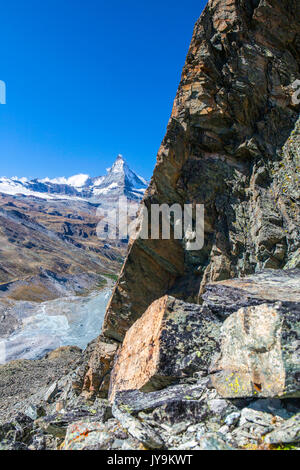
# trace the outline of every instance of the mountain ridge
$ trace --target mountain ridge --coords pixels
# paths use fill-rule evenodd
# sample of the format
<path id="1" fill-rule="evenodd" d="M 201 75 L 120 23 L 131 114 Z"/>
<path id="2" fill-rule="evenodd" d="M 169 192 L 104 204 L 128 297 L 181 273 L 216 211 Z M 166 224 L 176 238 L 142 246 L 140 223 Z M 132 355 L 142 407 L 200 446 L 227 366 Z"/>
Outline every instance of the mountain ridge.
<path id="1" fill-rule="evenodd" d="M 127 197 L 129 203 L 135 204 L 141 201 L 147 186 L 147 181 L 131 170 L 122 156 L 119 155 L 105 176 L 93 178 L 82 174 L 68 178 L 44 179 L 29 180 L 25 178 L 0 179 L 0 300 L 4 297 L 20 300 L 35 300 L 42 301 L 51 299 L 73 290 L 72 284 L 78 284 L 77 292 L 81 293 L 94 289 L 103 284 L 103 275 L 112 276 L 119 272 L 127 247 L 127 240 L 106 242 L 98 239 L 97 226 L 101 218 L 96 211 L 101 205 L 106 211 L 117 206 L 120 197 Z M 61 285 L 57 288 L 57 275 Z M 51 273 L 45 277 L 44 272 Z"/>
<path id="2" fill-rule="evenodd" d="M 58 199 L 71 198 L 93 200 L 95 202 L 104 197 L 115 198 L 122 195 L 126 195 L 129 199 L 138 200 L 142 199 L 144 193 L 148 185 L 147 181 L 130 169 L 123 156 L 119 154 L 111 168 L 108 167 L 106 176 L 100 176 L 92 177 L 86 174 L 81 173 L 70 177 L 42 178 L 29 179 L 25 177 L 14 177 L 10 178 L 6 177 L 0 177 L 0 193 L 15 195 L 21 194 L 25 196 L 34 196 L 46 199 Z"/>

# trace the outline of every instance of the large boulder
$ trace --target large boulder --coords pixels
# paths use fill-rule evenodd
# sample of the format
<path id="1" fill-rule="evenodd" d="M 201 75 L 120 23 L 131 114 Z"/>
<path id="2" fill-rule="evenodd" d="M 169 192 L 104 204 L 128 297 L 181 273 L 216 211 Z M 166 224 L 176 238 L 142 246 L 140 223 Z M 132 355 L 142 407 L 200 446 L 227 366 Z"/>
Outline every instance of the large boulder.
<path id="1" fill-rule="evenodd" d="M 257 395 L 265 397 L 284 396 L 300 397 L 299 339 L 300 327 L 300 305 L 293 310 L 284 308 L 280 302 L 274 306 L 266 304 L 241 309 L 229 317 L 224 323 L 221 330 L 221 352 L 211 369 L 211 378 L 214 386 L 222 396 L 230 398 L 241 397 L 248 397 Z"/>
<path id="2" fill-rule="evenodd" d="M 300 280 L 299 271 L 278 271 L 268 270 L 257 275 L 247 278 L 221 282 L 209 285 L 203 305 L 189 304 L 169 296 L 162 297 L 153 303 L 144 314 L 128 331 L 113 368 L 110 386 L 110 400 L 114 399 L 115 393 L 125 390 L 137 390 L 148 392 L 161 389 L 180 379 L 191 377 L 196 373 L 209 375 L 211 384 L 223 398 L 268 397 L 300 397 L 299 379 L 300 375 L 299 358 L 300 292 Z"/>
<path id="3" fill-rule="evenodd" d="M 169 296 L 165 296 L 152 304 L 145 313 L 130 329 L 127 333 L 121 349 L 119 353 L 111 376 L 110 399 L 113 399 L 116 391 L 135 389 L 148 392 L 166 387 L 177 379 L 189 376 L 198 370 L 208 371 L 211 357 L 217 346 L 220 327 L 220 322 L 208 309 L 195 304 L 188 304 Z"/>
<path id="4" fill-rule="evenodd" d="M 73 383 L 73 386 L 75 390 L 82 388 L 83 394 L 87 397 L 97 396 L 106 398 L 107 396 L 109 388 L 110 375 L 113 365 L 114 360 L 118 347 L 117 343 L 100 336 L 93 347 L 93 355 L 90 354 L 90 349 L 89 347 L 86 353 L 86 357 L 83 365 L 77 373 Z"/>

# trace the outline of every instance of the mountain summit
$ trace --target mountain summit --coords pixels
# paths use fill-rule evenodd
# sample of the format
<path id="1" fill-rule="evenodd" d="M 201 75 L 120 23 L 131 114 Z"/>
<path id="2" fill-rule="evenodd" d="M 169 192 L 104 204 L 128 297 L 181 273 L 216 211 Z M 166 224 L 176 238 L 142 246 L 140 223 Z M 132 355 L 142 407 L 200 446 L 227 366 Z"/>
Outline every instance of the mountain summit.
<path id="1" fill-rule="evenodd" d="M 119 155 L 111 168 L 107 169 L 107 175 L 99 179 L 99 178 L 94 181 L 93 192 L 94 197 L 104 196 L 107 198 L 115 198 L 123 195 L 131 199 L 137 200 L 141 199 L 148 185 L 146 180 L 132 171 L 127 164 L 122 155 Z"/>
<path id="2" fill-rule="evenodd" d="M 52 179 L 48 178 L 30 180 L 26 178 L 12 178 L 0 177 L 0 193 L 15 195 L 33 196 L 45 199 L 59 199 L 74 198 L 87 199 L 93 202 L 104 202 L 107 200 L 112 201 L 121 196 L 125 196 L 133 200 L 141 200 L 148 185 L 147 181 L 131 170 L 122 155 L 118 155 L 112 167 L 107 170 L 107 176 L 91 177 L 85 174 L 80 174 L 69 177 L 60 177 Z"/>

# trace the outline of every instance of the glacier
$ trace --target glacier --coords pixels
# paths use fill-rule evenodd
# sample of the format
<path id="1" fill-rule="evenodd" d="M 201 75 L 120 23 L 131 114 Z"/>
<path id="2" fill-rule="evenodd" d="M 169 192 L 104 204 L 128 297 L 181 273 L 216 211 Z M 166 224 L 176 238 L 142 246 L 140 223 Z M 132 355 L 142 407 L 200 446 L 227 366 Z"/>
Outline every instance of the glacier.
<path id="1" fill-rule="evenodd" d="M 2 363 L 6 363 L 13 360 L 22 359 L 27 359 L 32 360 L 41 358 L 48 352 L 63 346 L 77 346 L 84 350 L 88 344 L 98 336 L 102 326 L 107 304 L 112 292 L 109 288 L 99 292 L 95 292 L 85 297 L 67 297 L 45 302 L 40 304 L 36 304 L 29 302 L 16 302 L 13 308 L 14 312 L 20 322 L 16 330 L 6 338 L 0 338 L 2 354 Z"/>

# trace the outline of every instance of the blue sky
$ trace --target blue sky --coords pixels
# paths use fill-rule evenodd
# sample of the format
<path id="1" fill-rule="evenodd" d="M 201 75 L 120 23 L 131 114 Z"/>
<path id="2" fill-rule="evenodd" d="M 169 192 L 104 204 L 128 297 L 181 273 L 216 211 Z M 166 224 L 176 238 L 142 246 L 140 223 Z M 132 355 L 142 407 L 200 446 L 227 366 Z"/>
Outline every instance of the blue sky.
<path id="1" fill-rule="evenodd" d="M 122 153 L 132 168 L 144 176 L 151 177 L 159 146 L 164 135 L 195 23 L 207 1 L 197 0 L 108 1 L 96 0 L 0 0 L 1 11 L 0 24 L 0 40 L 1 48 L 0 79 L 7 83 L 7 105 L 0 105 L 0 175 L 36 177 L 69 176 L 76 173 L 87 173 L 93 176 L 103 174 L 118 153 Z"/>

